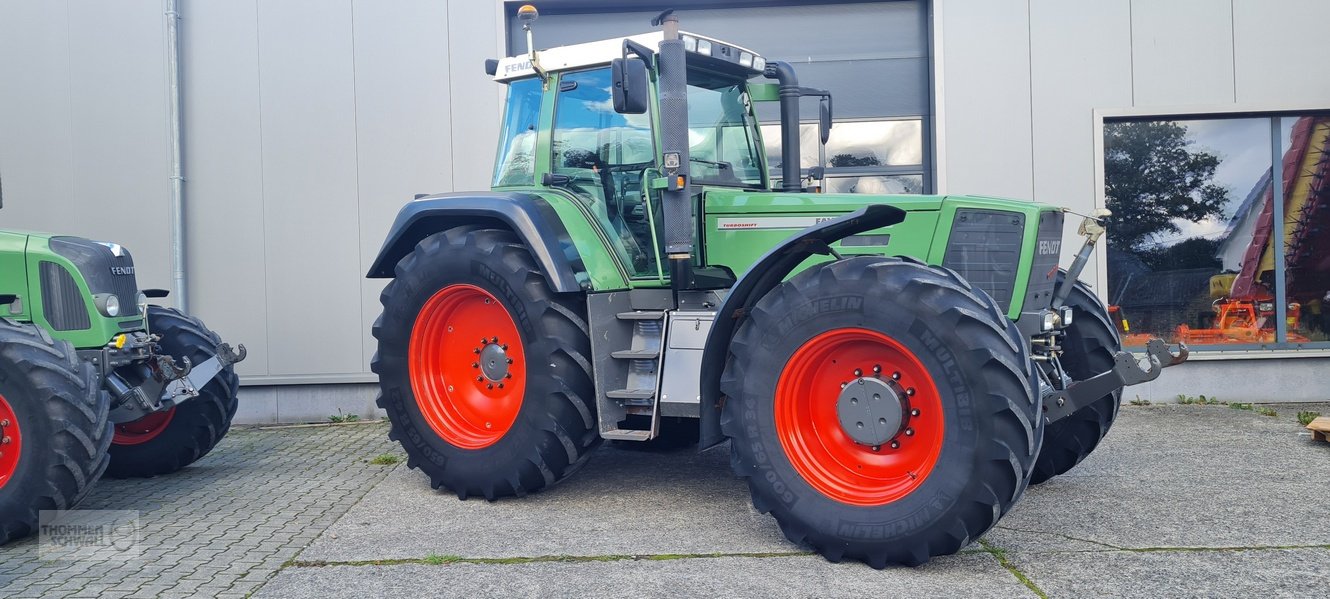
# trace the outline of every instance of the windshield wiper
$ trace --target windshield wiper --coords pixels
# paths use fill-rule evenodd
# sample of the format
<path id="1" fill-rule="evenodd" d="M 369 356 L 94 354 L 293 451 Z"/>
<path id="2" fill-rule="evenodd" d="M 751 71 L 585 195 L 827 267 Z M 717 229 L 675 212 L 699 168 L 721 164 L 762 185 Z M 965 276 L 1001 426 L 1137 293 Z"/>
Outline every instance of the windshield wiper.
<path id="1" fill-rule="evenodd" d="M 697 162 L 710 165 L 715 167 L 718 169 L 723 170 L 732 168 L 732 164 L 725 162 L 713 161 L 704 159 L 689 157 L 690 162 Z"/>

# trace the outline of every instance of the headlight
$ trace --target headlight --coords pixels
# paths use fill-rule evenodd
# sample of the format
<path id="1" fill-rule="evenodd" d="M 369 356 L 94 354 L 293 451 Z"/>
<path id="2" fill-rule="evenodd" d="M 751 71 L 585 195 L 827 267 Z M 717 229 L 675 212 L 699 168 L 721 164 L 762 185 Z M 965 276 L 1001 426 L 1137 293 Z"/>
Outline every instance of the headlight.
<path id="1" fill-rule="evenodd" d="M 137 294 L 136 300 L 136 304 L 138 308 L 140 314 L 145 314 L 148 302 L 146 294 L 141 291 Z"/>
<path id="2" fill-rule="evenodd" d="M 704 54 L 710 56 L 712 52 L 712 44 L 709 40 L 697 39 L 697 52 L 700 54 Z"/>
<path id="3" fill-rule="evenodd" d="M 1063 306 L 1060 310 L 1061 326 L 1066 327 L 1071 325 L 1073 321 L 1073 309 L 1069 306 Z"/>
<path id="4" fill-rule="evenodd" d="M 755 56 L 753 60 L 752 68 L 757 71 L 761 72 L 765 71 L 766 61 L 763 57 L 759 56 Z"/>
<path id="5" fill-rule="evenodd" d="M 685 50 L 690 51 L 697 51 L 698 44 L 698 40 L 691 36 L 685 35 L 681 35 L 680 38 L 683 43 Z"/>
<path id="6" fill-rule="evenodd" d="M 99 294 L 94 296 L 94 301 L 97 308 L 102 314 L 108 317 L 117 317 L 120 313 L 120 303 L 117 297 L 112 294 Z"/>
<path id="7" fill-rule="evenodd" d="M 741 66 L 751 68 L 753 63 L 753 55 L 747 52 L 741 52 L 738 61 Z"/>
<path id="8" fill-rule="evenodd" d="M 1049 332 L 1055 329 L 1057 324 L 1058 315 L 1051 311 L 1044 311 L 1041 316 L 1040 328 L 1041 332 Z"/>

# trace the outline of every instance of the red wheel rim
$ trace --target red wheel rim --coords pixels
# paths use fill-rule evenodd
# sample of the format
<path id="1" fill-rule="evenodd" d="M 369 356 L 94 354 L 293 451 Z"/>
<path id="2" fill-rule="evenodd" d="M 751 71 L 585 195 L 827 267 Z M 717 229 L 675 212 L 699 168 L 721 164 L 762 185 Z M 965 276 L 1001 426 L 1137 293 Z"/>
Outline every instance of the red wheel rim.
<path id="1" fill-rule="evenodd" d="M 822 333 L 803 344 L 790 359 L 778 380 L 774 405 L 776 430 L 785 454 L 799 475 L 819 492 L 841 503 L 864 506 L 884 505 L 910 494 L 924 482 L 935 464 L 942 448 L 944 421 L 940 397 L 933 379 L 914 353 L 889 336 L 862 328 L 843 328 Z M 879 378 L 904 391 L 901 432 L 876 448 L 855 442 L 843 429 L 837 413 L 837 402 L 844 384 L 852 384 L 859 376 Z"/>
<path id="2" fill-rule="evenodd" d="M 513 425 L 522 405 L 526 372 L 523 346 L 516 324 L 503 304 L 489 292 L 473 285 L 455 284 L 440 289 L 421 308 L 411 334 L 408 357 L 411 385 L 419 409 L 426 422 L 442 439 L 459 448 L 480 449 L 492 445 L 504 436 Z"/>
<path id="3" fill-rule="evenodd" d="M 13 476 L 17 469 L 22 446 L 21 434 L 16 413 L 4 397 L 0 395 L 0 488 L 4 487 Z"/>
<path id="4" fill-rule="evenodd" d="M 151 441 L 160 435 L 168 426 L 172 420 L 177 407 L 173 407 L 167 410 L 151 413 L 137 420 L 123 423 L 116 424 L 112 442 L 116 445 L 138 445 Z"/>

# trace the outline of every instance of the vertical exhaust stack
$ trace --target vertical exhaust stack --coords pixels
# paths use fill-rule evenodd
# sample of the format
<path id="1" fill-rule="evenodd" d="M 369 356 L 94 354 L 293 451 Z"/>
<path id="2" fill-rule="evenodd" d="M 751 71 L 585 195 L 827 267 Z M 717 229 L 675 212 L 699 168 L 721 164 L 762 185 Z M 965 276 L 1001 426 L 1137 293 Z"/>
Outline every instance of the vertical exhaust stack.
<path id="1" fill-rule="evenodd" d="M 782 190 L 797 192 L 802 191 L 802 180 L 800 164 L 799 101 L 803 94 L 793 67 L 784 61 L 773 61 L 768 63 L 763 73 L 765 77 L 778 80 L 782 139 Z"/>
<path id="2" fill-rule="evenodd" d="M 679 36 L 678 18 L 668 10 L 652 21 L 653 25 L 662 27 L 664 38 L 659 45 L 658 60 L 658 88 L 663 168 L 668 185 L 662 192 L 665 232 L 665 248 L 670 264 L 672 285 L 677 290 L 684 287 L 691 278 L 691 262 L 693 247 L 693 216 L 690 190 L 687 87 L 687 72 L 685 48 Z"/>

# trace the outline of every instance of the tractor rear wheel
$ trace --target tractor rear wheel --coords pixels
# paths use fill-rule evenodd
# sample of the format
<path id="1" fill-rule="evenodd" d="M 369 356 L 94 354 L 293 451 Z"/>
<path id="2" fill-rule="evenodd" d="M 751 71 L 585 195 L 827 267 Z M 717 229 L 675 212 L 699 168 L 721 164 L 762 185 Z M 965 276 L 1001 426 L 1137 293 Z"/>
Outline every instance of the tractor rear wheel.
<path id="1" fill-rule="evenodd" d="M 389 436 L 404 446 L 410 467 L 424 470 L 435 489 L 445 487 L 464 499 L 475 494 L 490 499 L 539 491 L 569 476 L 584 464 L 600 441 L 594 413 L 589 334 L 583 297 L 554 295 L 525 246 L 509 230 L 462 226 L 426 237 L 396 265 L 395 277 L 380 295 L 384 310 L 372 329 L 379 347 L 370 367 L 380 378 L 379 406 L 387 411 L 391 424 Z"/>
<path id="2" fill-rule="evenodd" d="M 1082 283 L 1077 282 L 1065 303 L 1073 309 L 1073 322 L 1066 330 L 1060 363 L 1072 380 L 1082 380 L 1114 368 L 1116 353 L 1121 350 L 1120 336 L 1113 325 L 1107 310 L 1097 296 Z M 1038 484 L 1071 470 L 1093 451 L 1105 436 L 1115 420 L 1120 404 L 1121 390 L 1117 390 L 1083 407 L 1064 418 L 1047 426 L 1043 450 L 1036 463 L 1030 484 Z M 1057 281 L 1060 286 L 1066 273 L 1060 271 Z"/>
<path id="3" fill-rule="evenodd" d="M 101 390 L 94 367 L 80 360 L 70 343 L 53 340 L 46 331 L 32 325 L 0 319 L 0 544 L 27 536 L 37 528 L 39 510 L 69 509 L 78 504 L 105 470 L 108 462 L 107 448 L 112 438 L 108 394 Z"/>
<path id="4" fill-rule="evenodd" d="M 755 508 L 773 515 L 790 541 L 808 544 L 832 562 L 849 556 L 879 569 L 890 563 L 918 565 L 937 555 L 955 553 L 987 531 L 1022 496 L 1042 438 L 1040 407 L 1026 342 L 989 296 L 950 271 L 909 260 L 862 257 L 815 265 L 772 290 L 755 305 L 733 339 L 721 387 L 723 393 L 722 430 L 731 439 L 732 467 L 748 483 Z"/>
<path id="5" fill-rule="evenodd" d="M 181 469 L 206 455 L 227 433 L 238 407 L 238 378 L 232 366 L 227 366 L 199 390 L 199 395 L 167 410 L 150 414 L 138 420 L 116 424 L 108 475 L 115 478 L 148 477 L 171 473 Z M 149 331 L 162 337 L 159 342 L 162 352 L 177 359 L 187 357 L 195 366 L 213 357 L 221 339 L 198 319 L 171 308 L 148 306 L 147 313 Z"/>

